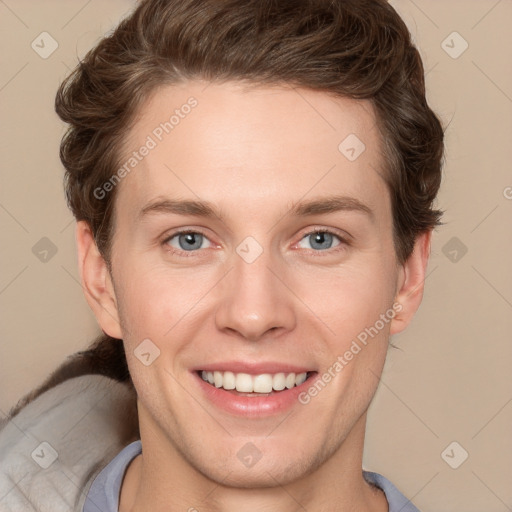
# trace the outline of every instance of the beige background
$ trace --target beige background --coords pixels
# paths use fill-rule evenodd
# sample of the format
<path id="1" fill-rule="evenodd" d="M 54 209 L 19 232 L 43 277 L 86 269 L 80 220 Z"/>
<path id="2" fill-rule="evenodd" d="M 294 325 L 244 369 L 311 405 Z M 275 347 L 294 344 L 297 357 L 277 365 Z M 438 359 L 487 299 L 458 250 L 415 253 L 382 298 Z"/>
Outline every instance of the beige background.
<path id="1" fill-rule="evenodd" d="M 445 225 L 435 234 L 424 303 L 411 328 L 393 340 L 400 350 L 391 349 L 377 396 L 371 405 L 365 454 L 365 468 L 387 475 L 423 512 L 499 512 L 512 510 L 512 377 L 512 270 L 512 170 L 512 2 L 508 0 L 458 0 L 454 1 L 396 0 L 392 2 L 408 24 L 424 58 L 430 102 L 447 127 L 447 158 L 439 204 L 446 212 Z M 0 382 L 0 411 L 3 416 L 18 398 L 36 385 L 68 355 L 86 346 L 99 330 L 83 296 L 78 279 L 73 219 L 64 202 L 58 147 L 64 128 L 52 110 L 56 88 L 80 57 L 134 5 L 130 0 L 62 0 L 58 1 L 0 0 L 0 42 L 2 50 L 0 72 L 0 144 L 1 158 L 0 223 L 2 231 L 0 287 L 1 329 Z M 45 30 L 59 43 L 56 51 L 44 60 L 31 47 L 31 42 Z M 51 240 L 58 252 L 42 263 L 31 250 L 43 236 Z M 454 470 L 440 456 L 452 441 L 458 442 L 447 461 L 458 462 L 464 448 L 470 457 Z M 442 42 L 453 55 L 464 47 L 459 35 L 447 37 L 456 30 L 470 46 L 456 59 L 442 48 Z"/>

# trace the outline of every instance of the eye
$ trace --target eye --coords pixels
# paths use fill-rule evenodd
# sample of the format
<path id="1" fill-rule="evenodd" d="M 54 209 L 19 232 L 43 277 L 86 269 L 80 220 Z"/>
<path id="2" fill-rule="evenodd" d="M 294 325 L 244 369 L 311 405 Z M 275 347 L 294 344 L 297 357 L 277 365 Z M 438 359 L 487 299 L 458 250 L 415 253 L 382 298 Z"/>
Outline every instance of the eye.
<path id="1" fill-rule="evenodd" d="M 327 230 L 316 230 L 306 235 L 299 243 L 298 246 L 302 248 L 311 249 L 318 251 L 322 251 L 330 249 L 337 246 L 341 245 L 343 240 L 337 235 Z M 302 244 L 304 240 L 309 246 L 304 247 Z"/>
<path id="2" fill-rule="evenodd" d="M 183 231 L 181 232 L 177 232 L 165 239 L 163 243 L 171 246 L 172 248 L 184 251 L 189 252 L 210 247 L 211 244 L 207 237 L 201 233 L 193 231 Z M 208 245 L 204 246 L 205 241 Z"/>
<path id="3" fill-rule="evenodd" d="M 184 230 L 173 233 L 164 240 L 162 244 L 171 248 L 172 252 L 186 252 L 191 253 L 196 252 L 200 249 L 212 247 L 212 243 L 203 233 L 189 230 Z M 317 229 L 305 235 L 299 242 L 297 246 L 304 249 L 311 249 L 316 252 L 324 252 L 347 243 L 342 237 L 328 230 Z"/>

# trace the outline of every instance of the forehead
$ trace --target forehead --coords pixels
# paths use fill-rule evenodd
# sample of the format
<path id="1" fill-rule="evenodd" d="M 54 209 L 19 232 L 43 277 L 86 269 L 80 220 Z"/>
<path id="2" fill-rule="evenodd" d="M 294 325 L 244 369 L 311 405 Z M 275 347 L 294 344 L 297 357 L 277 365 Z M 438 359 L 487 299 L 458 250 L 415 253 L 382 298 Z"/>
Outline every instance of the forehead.
<path id="1" fill-rule="evenodd" d="M 287 85 L 278 86 L 246 85 L 237 82 L 215 83 L 195 81 L 159 88 L 141 108 L 136 121 L 126 138 L 120 159 L 127 171 L 119 184 L 116 209 L 135 215 L 150 201 L 159 196 L 169 195 L 204 200 L 227 207 L 250 209 L 258 212 L 274 203 L 288 204 L 308 194 L 317 195 L 338 192 L 371 203 L 381 202 L 385 186 L 380 173 L 384 163 L 374 110 L 370 102 L 334 97 L 323 92 L 293 88 Z"/>

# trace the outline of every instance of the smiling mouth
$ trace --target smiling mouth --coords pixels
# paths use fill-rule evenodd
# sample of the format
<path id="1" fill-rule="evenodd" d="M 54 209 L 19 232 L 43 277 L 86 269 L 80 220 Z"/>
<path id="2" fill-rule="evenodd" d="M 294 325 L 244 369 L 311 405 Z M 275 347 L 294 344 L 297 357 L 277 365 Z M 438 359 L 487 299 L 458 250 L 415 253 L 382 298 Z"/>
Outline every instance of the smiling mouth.
<path id="1" fill-rule="evenodd" d="M 294 388 L 301 385 L 317 372 L 289 373 L 270 373 L 254 375 L 246 373 L 236 373 L 228 371 L 203 371 L 196 372 L 202 380 L 215 387 L 242 396 L 265 396 Z"/>

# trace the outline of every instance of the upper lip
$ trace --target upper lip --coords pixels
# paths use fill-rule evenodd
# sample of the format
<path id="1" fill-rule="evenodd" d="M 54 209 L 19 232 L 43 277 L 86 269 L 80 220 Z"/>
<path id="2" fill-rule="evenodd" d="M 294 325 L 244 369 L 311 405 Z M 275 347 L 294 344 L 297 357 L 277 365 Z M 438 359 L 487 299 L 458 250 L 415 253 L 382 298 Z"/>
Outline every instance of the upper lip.
<path id="1" fill-rule="evenodd" d="M 223 372 L 228 371 L 235 373 L 245 373 L 254 375 L 284 373 L 295 373 L 297 374 L 315 371 L 310 367 L 295 365 L 289 363 L 271 362 L 273 361 L 263 362 L 222 361 L 224 362 L 210 363 L 194 368 L 193 371 L 219 371 Z"/>

